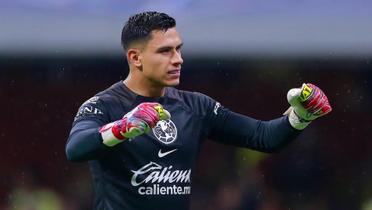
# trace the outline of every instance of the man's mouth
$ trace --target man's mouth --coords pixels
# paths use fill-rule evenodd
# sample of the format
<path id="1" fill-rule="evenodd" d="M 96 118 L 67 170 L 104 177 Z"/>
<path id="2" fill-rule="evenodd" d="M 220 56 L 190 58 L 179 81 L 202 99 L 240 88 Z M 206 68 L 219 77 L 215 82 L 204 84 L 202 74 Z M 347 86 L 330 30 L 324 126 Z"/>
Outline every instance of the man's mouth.
<path id="1" fill-rule="evenodd" d="M 177 69 L 173 70 L 166 72 L 171 75 L 180 75 L 180 69 Z"/>

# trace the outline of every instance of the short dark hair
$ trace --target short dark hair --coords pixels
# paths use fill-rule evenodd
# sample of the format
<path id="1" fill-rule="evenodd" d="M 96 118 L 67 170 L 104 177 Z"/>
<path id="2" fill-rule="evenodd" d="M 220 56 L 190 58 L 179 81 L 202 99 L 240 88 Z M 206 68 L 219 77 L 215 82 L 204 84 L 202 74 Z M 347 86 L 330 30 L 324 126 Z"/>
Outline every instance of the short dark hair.
<path id="1" fill-rule="evenodd" d="M 144 12 L 136 14 L 130 17 L 124 26 L 122 32 L 121 40 L 122 46 L 126 51 L 129 47 L 129 45 L 136 41 L 144 40 L 145 41 L 151 38 L 151 34 L 150 33 L 154 30 L 162 30 L 166 31 L 168 29 L 176 26 L 176 22 L 175 19 L 166 14 L 153 11 L 147 11 L 149 12 Z"/>

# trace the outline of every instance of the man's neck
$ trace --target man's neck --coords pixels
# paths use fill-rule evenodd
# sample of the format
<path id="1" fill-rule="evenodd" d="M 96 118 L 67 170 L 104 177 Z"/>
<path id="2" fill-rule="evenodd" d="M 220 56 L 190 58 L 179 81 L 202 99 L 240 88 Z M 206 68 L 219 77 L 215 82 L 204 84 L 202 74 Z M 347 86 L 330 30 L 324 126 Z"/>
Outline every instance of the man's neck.
<path id="1" fill-rule="evenodd" d="M 157 87 L 153 85 L 149 85 L 147 82 L 136 80 L 128 76 L 123 82 L 129 89 L 138 95 L 144 96 L 147 97 L 157 97 L 164 96 L 165 92 L 165 87 Z"/>

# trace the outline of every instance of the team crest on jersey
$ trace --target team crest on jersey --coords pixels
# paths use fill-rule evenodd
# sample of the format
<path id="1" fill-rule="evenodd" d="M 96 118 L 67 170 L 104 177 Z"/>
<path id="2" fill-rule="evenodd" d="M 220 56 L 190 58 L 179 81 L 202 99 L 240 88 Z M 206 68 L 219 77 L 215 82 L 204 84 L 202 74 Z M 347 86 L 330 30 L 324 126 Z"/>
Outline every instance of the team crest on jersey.
<path id="1" fill-rule="evenodd" d="M 177 137 L 177 129 L 174 123 L 170 120 L 160 120 L 152 130 L 155 137 L 161 142 L 165 144 L 169 144 L 175 141 Z"/>

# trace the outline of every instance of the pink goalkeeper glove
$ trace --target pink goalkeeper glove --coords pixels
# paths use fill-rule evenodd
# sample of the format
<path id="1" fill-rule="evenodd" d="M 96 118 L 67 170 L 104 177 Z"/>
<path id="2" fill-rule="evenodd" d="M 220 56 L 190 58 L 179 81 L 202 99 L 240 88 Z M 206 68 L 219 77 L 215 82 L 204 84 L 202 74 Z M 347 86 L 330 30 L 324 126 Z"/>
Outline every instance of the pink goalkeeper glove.
<path id="1" fill-rule="evenodd" d="M 314 85 L 309 83 L 307 84 L 304 83 L 301 88 L 295 88 L 288 91 L 287 98 L 288 101 L 291 106 L 284 114 L 288 114 L 290 123 L 295 129 L 301 130 L 305 128 L 312 121 L 319 117 L 323 116 L 327 114 L 333 110 L 329 102 L 327 97 L 321 89 Z"/>
<path id="2" fill-rule="evenodd" d="M 104 125 L 99 131 L 103 139 L 103 143 L 108 146 L 113 146 L 121 142 L 126 139 L 131 139 L 143 134 L 149 132 L 151 128 L 155 127 L 158 121 L 162 120 L 166 120 L 170 118 L 170 113 L 166 110 L 158 103 L 142 103 L 128 113 L 120 120 Z"/>

